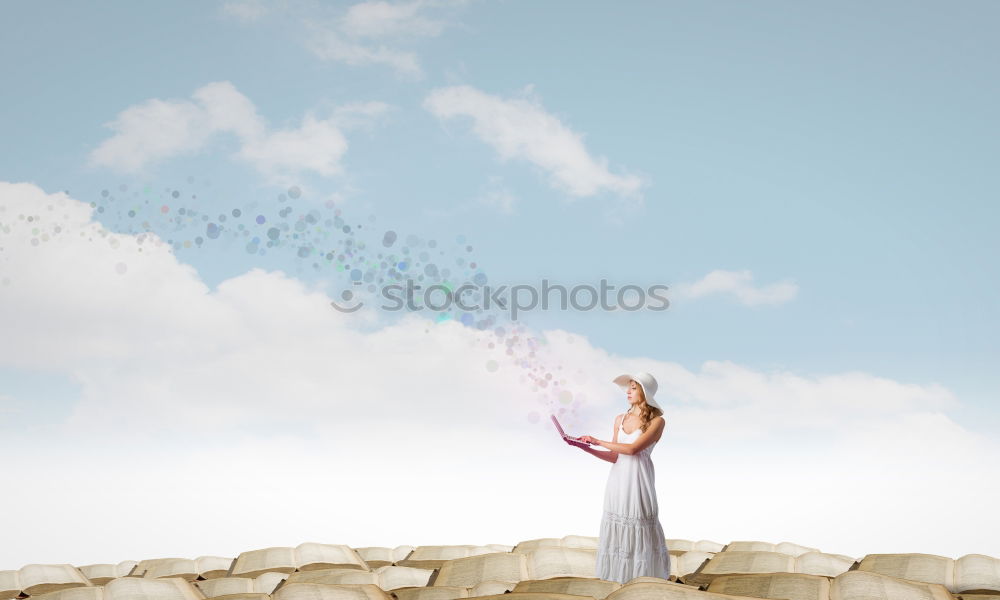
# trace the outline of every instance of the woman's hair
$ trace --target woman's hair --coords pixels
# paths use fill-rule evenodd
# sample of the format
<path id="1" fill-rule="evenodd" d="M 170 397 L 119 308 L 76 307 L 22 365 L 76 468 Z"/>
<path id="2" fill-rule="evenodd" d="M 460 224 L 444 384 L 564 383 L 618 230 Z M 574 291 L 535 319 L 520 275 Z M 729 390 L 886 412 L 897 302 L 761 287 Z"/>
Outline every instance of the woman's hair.
<path id="1" fill-rule="evenodd" d="M 646 402 L 643 386 L 637 382 L 636 382 L 639 393 L 642 398 L 642 402 L 639 404 L 640 430 L 645 432 L 650 421 L 654 418 L 663 414 L 661 409 L 649 406 Z"/>

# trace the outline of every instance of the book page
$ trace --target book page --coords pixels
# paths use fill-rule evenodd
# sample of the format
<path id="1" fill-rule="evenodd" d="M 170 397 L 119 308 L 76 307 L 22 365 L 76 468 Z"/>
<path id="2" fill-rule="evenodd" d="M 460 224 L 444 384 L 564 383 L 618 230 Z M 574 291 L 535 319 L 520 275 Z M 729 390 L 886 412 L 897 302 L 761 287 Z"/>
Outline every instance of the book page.
<path id="1" fill-rule="evenodd" d="M 104 600 L 134 600 L 138 598 L 145 600 L 203 600 L 204 596 L 200 590 L 184 579 L 175 577 L 155 579 L 132 577 L 114 579 L 104 586 Z"/>
<path id="2" fill-rule="evenodd" d="M 706 540 L 700 540 L 694 544 L 692 550 L 714 553 L 722 552 L 726 545 L 717 542 Z"/>
<path id="3" fill-rule="evenodd" d="M 829 554 L 825 554 L 821 552 L 807 552 L 798 556 L 795 561 L 795 572 L 816 575 L 821 575 L 830 577 L 834 577 L 849 570 L 853 565 L 855 561 L 852 559 L 846 559 L 838 555 Z"/>
<path id="4" fill-rule="evenodd" d="M 0 573 L 0 597 L 7 598 L 15 598 L 21 591 L 21 586 L 18 570 L 2 570 Z"/>
<path id="5" fill-rule="evenodd" d="M 324 544 L 307 542 L 297 545 L 296 550 L 297 565 L 300 570 L 322 569 L 332 567 L 348 567 L 366 571 L 370 570 L 361 558 L 350 546 L 344 545 Z"/>
<path id="6" fill-rule="evenodd" d="M 679 584 L 667 582 L 661 583 L 641 582 L 627 583 L 607 596 L 605 600 L 747 600 L 742 598 L 703 591 Z"/>
<path id="7" fill-rule="evenodd" d="M 542 538 L 538 539 L 523 541 L 516 545 L 513 551 L 516 552 L 526 553 L 543 547 L 563 547 L 563 543 L 561 538 Z"/>
<path id="8" fill-rule="evenodd" d="M 477 600 L 595 600 L 587 596 L 578 596 L 566 594 L 534 592 L 520 592 L 522 593 L 508 592 L 510 593 L 480 596 L 476 596 Z"/>
<path id="9" fill-rule="evenodd" d="M 279 572 L 267 572 L 261 574 L 254 578 L 254 592 L 271 594 L 288 576 L 288 574 Z"/>
<path id="10" fill-rule="evenodd" d="M 270 600 L 392 600 L 391 596 L 374 584 L 327 584 L 305 583 L 292 583 L 286 582 L 273 593 Z"/>
<path id="11" fill-rule="evenodd" d="M 270 547 L 261 549 L 243 552 L 236 559 L 232 566 L 229 576 L 255 576 L 267 571 L 277 571 L 289 573 L 296 569 L 296 562 L 295 549 L 288 547 Z"/>
<path id="12" fill-rule="evenodd" d="M 830 582 L 826 577 L 805 574 L 776 573 L 772 574 L 736 575 L 725 575 L 715 578 L 706 591 L 716 593 L 739 596 L 793 600 L 829 600 Z"/>
<path id="13" fill-rule="evenodd" d="M 570 577 L 556 577 L 554 578 L 537 580 L 533 579 L 521 581 L 513 588 L 513 592 L 549 592 L 593 597 L 597 600 L 603 600 L 609 594 L 622 586 L 617 582 L 590 578 Z"/>
<path id="14" fill-rule="evenodd" d="M 995 591 L 1000 595 L 1000 559 L 980 554 L 969 554 L 955 560 L 954 581 L 954 591 L 962 592 L 967 590 L 988 591 Z"/>
<path id="15" fill-rule="evenodd" d="M 207 580 L 193 582 L 193 585 L 199 589 L 206 598 L 232 594 L 252 593 L 257 592 L 254 585 L 255 581 L 253 578 L 243 577 L 224 577 Z"/>
<path id="16" fill-rule="evenodd" d="M 209 556 L 200 556 L 194 559 L 195 567 L 195 573 L 205 578 L 205 579 L 224 576 L 228 571 L 234 560 L 232 557 Z"/>
<path id="17" fill-rule="evenodd" d="M 107 564 L 96 564 L 86 565 L 78 567 L 83 576 L 96 585 L 100 585 L 109 580 L 125 574 L 119 574 L 117 565 L 105 563 Z M 0 581 L 0 587 L 3 587 L 3 583 Z"/>
<path id="18" fill-rule="evenodd" d="M 347 568 L 334 568 L 330 569 L 321 569 L 295 572 L 288 575 L 285 584 L 300 583 L 343 584 L 378 584 L 378 576 L 373 572 Z"/>
<path id="19" fill-rule="evenodd" d="M 782 542 L 775 545 L 774 551 L 792 556 L 797 557 L 808 552 L 815 552 L 819 554 L 820 550 L 816 548 L 807 547 L 789 542 Z"/>
<path id="20" fill-rule="evenodd" d="M 386 547 L 360 547 L 354 549 L 363 560 L 367 562 L 376 561 L 390 563 L 394 562 L 393 549 Z"/>
<path id="21" fill-rule="evenodd" d="M 517 583 L 492 580 L 486 580 L 468 589 L 468 597 L 491 595 L 502 594 L 515 588 Z"/>
<path id="22" fill-rule="evenodd" d="M 914 582 L 872 572 L 854 570 L 837 576 L 833 581 L 830 594 L 831 600 L 954 600 L 952 595 L 943 585 Z"/>
<path id="23" fill-rule="evenodd" d="M 101 586 L 82 586 L 78 587 L 66 588 L 46 593 L 31 597 L 31 600 L 103 600 L 104 596 L 104 588 Z"/>
<path id="24" fill-rule="evenodd" d="M 131 573 L 131 575 L 140 576 L 140 577 L 145 576 L 147 572 L 161 565 L 174 561 L 183 561 L 188 559 L 180 557 L 162 557 L 164 558 L 144 559 L 138 562 L 135 568 Z"/>
<path id="25" fill-rule="evenodd" d="M 471 545 L 439 545 L 435 546 L 418 546 L 404 559 L 395 562 L 400 566 L 407 566 L 419 568 L 440 568 L 447 561 L 471 556 L 476 547 Z M 490 552 L 475 552 L 480 555 Z"/>
<path id="26" fill-rule="evenodd" d="M 872 554 L 866 555 L 859 565 L 858 570 L 872 572 L 908 580 L 927 583 L 935 583 L 943 585 L 950 590 L 954 592 L 954 569 L 955 561 L 947 557 L 917 553 L 903 553 L 899 554 Z"/>
<path id="27" fill-rule="evenodd" d="M 415 547 L 411 545 L 400 545 L 393 549 L 392 558 L 393 562 L 396 563 L 407 558 L 415 549 Z"/>
<path id="28" fill-rule="evenodd" d="M 599 537 L 591 536 L 568 535 L 563 537 L 563 546 L 570 548 L 578 548 L 597 549 L 599 544 Z"/>
<path id="29" fill-rule="evenodd" d="M 727 544 L 724 551 L 729 552 L 775 552 L 775 544 L 762 541 L 733 541 Z"/>
<path id="30" fill-rule="evenodd" d="M 426 586 L 434 572 L 434 569 L 424 569 L 400 566 L 385 566 L 374 570 L 377 577 L 376 583 L 383 589 L 388 591 L 403 587 Z"/>
<path id="31" fill-rule="evenodd" d="M 682 580 L 685 576 L 695 572 L 704 564 L 714 556 L 714 553 L 698 551 L 688 551 L 678 556 L 671 556 L 670 566 L 671 570 L 670 574 Z"/>
<path id="32" fill-rule="evenodd" d="M 464 587 L 456 586 L 432 586 L 430 587 L 406 587 L 393 590 L 393 594 L 396 596 L 397 600 L 453 600 L 459 598 L 466 598 L 470 596 L 468 589 Z M 485 595 L 483 594 L 474 594 L 477 595 Z"/>
<path id="33" fill-rule="evenodd" d="M 30 564 L 21 568 L 19 572 L 19 581 L 24 592 L 30 595 L 36 595 L 69 587 L 84 586 L 92 586 L 91 582 L 75 567 L 69 564 Z"/>
<path id="34" fill-rule="evenodd" d="M 444 563 L 433 585 L 471 587 L 487 580 L 509 581 L 515 583 L 528 578 L 527 569 L 527 555 L 519 553 L 506 553 L 498 552 L 450 560 Z"/>
<path id="35" fill-rule="evenodd" d="M 716 553 L 701 572 L 707 574 L 718 574 L 794 572 L 795 558 L 789 555 L 767 551 L 727 551 Z"/>
<path id="36" fill-rule="evenodd" d="M 164 559 L 156 561 L 150 564 L 144 574 L 145 578 L 153 578 L 177 576 L 182 577 L 188 580 L 192 580 L 196 578 L 198 574 L 198 567 L 196 561 L 189 559 L 175 559 Z"/>
<path id="37" fill-rule="evenodd" d="M 585 577 L 596 578 L 596 550 L 590 549 L 568 548 L 542 548 L 527 553 L 527 576 L 523 579 L 545 579 L 553 577 Z"/>
<path id="38" fill-rule="evenodd" d="M 212 600 L 270 600 L 270 596 L 269 594 L 254 592 L 249 592 L 245 593 L 239 593 L 214 597 Z"/>

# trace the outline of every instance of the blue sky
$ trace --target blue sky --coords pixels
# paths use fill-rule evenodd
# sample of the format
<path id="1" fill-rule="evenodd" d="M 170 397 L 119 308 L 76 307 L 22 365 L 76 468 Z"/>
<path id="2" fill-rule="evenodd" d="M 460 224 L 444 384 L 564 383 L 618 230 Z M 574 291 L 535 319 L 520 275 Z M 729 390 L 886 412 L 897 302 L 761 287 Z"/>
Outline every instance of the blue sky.
<path id="1" fill-rule="evenodd" d="M 926 393 L 957 439 L 988 437 L 999 427 L 997 225 L 998 83 L 995 3 L 628 2 L 615 4 L 439 1 L 403 3 L 218 2 L 9 4 L 0 49 L 1 181 L 26 182 L 88 204 L 108 189 L 122 197 L 149 186 L 154 195 L 175 189 L 207 215 L 256 201 L 263 211 L 281 207 L 276 198 L 294 184 L 304 189 L 296 214 L 335 198 L 347 222 L 362 223 L 376 240 L 388 229 L 453 246 L 462 235 L 492 282 L 535 283 L 546 277 L 568 283 L 666 284 L 678 293 L 670 309 L 661 313 L 531 312 L 523 322 L 536 331 L 562 331 L 586 341 L 590 359 L 568 352 L 544 359 L 569 371 L 610 355 L 612 368 L 649 364 L 668 397 L 696 406 L 716 396 L 697 384 L 672 386 L 666 364 L 700 381 L 712 378 L 706 364 L 737 365 L 770 383 L 746 392 L 746 409 L 779 421 L 787 407 L 767 405 L 768 387 L 783 376 L 816 384 L 849 373 L 871 378 L 856 397 L 879 401 L 886 381 L 900 391 L 899 404 L 874 410 L 894 424 L 905 420 L 893 411 Z M 115 359 L 83 354 L 57 363 L 20 359 L 12 336 L 0 367 L 0 395 L 13 409 L 6 430 L 52 425 L 113 388 L 126 397 L 136 389 L 96 375 L 126 368 Z M 258 267 L 331 293 L 344 279 L 300 270 L 289 257 L 248 255 L 237 245 L 207 245 L 173 252 L 209 290 Z M 580 382 L 588 410 L 576 423 L 604 437 L 618 407 L 615 389 Z M 32 272 L 31 254 L 7 252 L 10 273 Z M 999 551 L 971 538 L 946 547 L 953 553 Z M 13 275 L 5 290 L 28 290 L 15 306 L 29 306 L 35 290 Z M 177 108 L 158 124 L 141 110 L 157 104 Z M 784 438 L 763 436 L 759 452 L 782 453 Z M 817 545 L 827 538 L 812 530 L 790 541 Z M 307 131 L 284 147 L 269 133 Z M 607 463 L 585 465 L 599 489 Z M 197 100 L 205 89 L 224 90 L 215 105 Z M 109 231 L 123 231 L 121 221 L 93 215 Z M 443 381 L 454 369 L 427 370 L 429 381 Z M 307 114 L 333 124 L 308 131 Z M 155 136 L 166 149 L 156 154 L 143 141 Z M 937 430 L 900 428 L 901 439 Z M 58 314 L 73 319 L 74 303 L 67 298 Z M 944 536 L 923 551 L 946 553 Z M 873 553 L 863 544 L 830 551 Z M 27 561 L 51 562 L 39 548 Z M 430 342 L 419 352 L 448 352 Z M 253 107 L 253 120 L 232 107 Z M 588 534 L 586 519 L 570 533 Z M 244 422 L 233 434 L 258 430 Z M 22 558 L 3 554 L 12 569 Z M 513 376 L 502 388 L 517 394 Z"/>

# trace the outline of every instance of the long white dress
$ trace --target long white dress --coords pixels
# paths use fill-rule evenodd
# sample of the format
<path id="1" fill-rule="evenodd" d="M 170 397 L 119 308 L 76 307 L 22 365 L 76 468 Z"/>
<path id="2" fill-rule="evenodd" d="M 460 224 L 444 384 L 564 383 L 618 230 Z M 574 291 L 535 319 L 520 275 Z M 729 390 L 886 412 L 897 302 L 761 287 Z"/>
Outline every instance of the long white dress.
<path id="1" fill-rule="evenodd" d="M 617 462 L 612 463 L 606 487 L 596 562 L 596 574 L 600 579 L 625 583 L 638 576 L 650 576 L 668 579 L 670 572 L 670 557 L 658 515 L 654 468 L 650 455 L 657 441 L 635 455 L 618 454 Z M 641 435 L 641 428 L 627 434 L 620 425 L 618 443 L 631 443 Z"/>

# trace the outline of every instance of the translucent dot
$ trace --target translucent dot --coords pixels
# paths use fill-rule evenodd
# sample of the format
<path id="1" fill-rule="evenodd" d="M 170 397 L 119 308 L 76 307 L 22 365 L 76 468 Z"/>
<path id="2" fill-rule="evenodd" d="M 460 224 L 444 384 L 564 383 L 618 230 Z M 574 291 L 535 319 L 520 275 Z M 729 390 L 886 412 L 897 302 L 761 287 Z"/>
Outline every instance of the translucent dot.
<path id="1" fill-rule="evenodd" d="M 297 186 L 291 186 L 287 192 L 289 197 L 293 199 L 298 199 L 301 195 L 301 189 Z"/>
<path id="2" fill-rule="evenodd" d="M 487 371 L 491 372 L 495 372 L 499 369 L 499 364 L 494 360 L 491 360 L 487 361 L 486 366 Z"/>
<path id="3" fill-rule="evenodd" d="M 127 271 L 127 265 L 123 262 L 118 262 L 115 267 L 116 272 L 120 275 L 124 275 Z"/>

